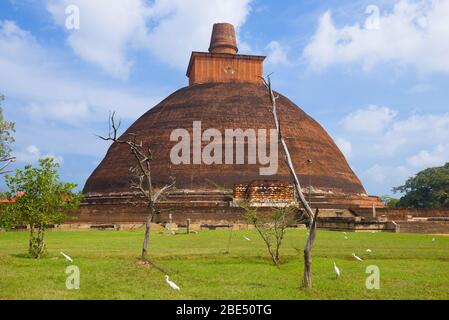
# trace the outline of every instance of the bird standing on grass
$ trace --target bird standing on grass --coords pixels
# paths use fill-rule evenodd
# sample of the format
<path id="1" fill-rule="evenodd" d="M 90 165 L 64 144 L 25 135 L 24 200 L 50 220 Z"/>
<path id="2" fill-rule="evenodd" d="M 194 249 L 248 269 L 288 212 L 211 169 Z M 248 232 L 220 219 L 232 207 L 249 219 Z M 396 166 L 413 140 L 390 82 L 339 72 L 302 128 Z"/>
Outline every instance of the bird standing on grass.
<path id="1" fill-rule="evenodd" d="M 72 258 L 61 251 L 60 254 L 64 256 L 67 261 L 72 262 L 73 262 Z"/>
<path id="2" fill-rule="evenodd" d="M 251 241 L 251 239 L 245 236 L 244 235 L 244 239 L 248 241 Z"/>
<path id="3" fill-rule="evenodd" d="M 352 255 L 355 259 L 359 261 L 363 261 L 363 259 L 359 257 L 354 253 L 352 253 Z"/>
<path id="4" fill-rule="evenodd" d="M 432 242 L 435 242 L 437 240 L 434 238 L 432 238 Z"/>
<path id="5" fill-rule="evenodd" d="M 336 275 L 336 278 L 339 278 L 340 276 L 340 270 L 337 266 L 335 262 L 333 263 L 334 265 L 334 271 Z"/>
<path id="6" fill-rule="evenodd" d="M 172 289 L 180 291 L 178 290 L 180 290 L 179 286 L 177 286 L 174 282 L 170 280 L 168 275 L 165 275 L 165 279 L 167 283 Z"/>
<path id="7" fill-rule="evenodd" d="M 372 250 L 370 249 L 366 249 L 367 254 L 368 253 L 372 253 Z"/>

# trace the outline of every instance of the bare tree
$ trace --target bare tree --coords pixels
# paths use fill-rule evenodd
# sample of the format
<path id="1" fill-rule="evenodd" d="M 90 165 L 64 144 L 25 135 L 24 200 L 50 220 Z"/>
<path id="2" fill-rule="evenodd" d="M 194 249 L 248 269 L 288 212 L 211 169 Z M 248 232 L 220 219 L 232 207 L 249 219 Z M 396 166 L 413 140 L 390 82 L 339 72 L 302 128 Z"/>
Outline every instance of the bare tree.
<path id="1" fill-rule="evenodd" d="M 150 230 L 151 224 L 156 213 L 156 206 L 159 198 L 175 186 L 175 179 L 170 176 L 170 183 L 165 185 L 159 189 L 155 189 L 152 182 L 152 172 L 151 165 L 153 157 L 151 149 L 149 145 L 144 145 L 142 141 L 137 141 L 136 135 L 131 133 L 127 134 L 131 139 L 122 139 L 117 137 L 117 133 L 121 123 L 116 124 L 115 119 L 115 112 L 111 113 L 109 121 L 109 132 L 107 137 L 98 136 L 103 140 L 116 142 L 114 143 L 124 144 L 128 146 L 135 160 L 135 165 L 129 168 L 130 170 L 135 176 L 133 181 L 131 181 L 130 188 L 137 191 L 143 198 L 149 211 L 145 224 L 145 234 L 142 249 L 141 258 L 148 261 L 147 256 L 150 237 Z"/>
<path id="2" fill-rule="evenodd" d="M 300 182 L 297 175 L 286 143 L 282 135 L 281 129 L 277 113 L 277 108 L 276 101 L 280 96 L 275 95 L 272 89 L 270 76 L 266 77 L 268 79 L 262 78 L 264 84 L 268 91 L 272 107 L 272 113 L 276 129 L 279 142 L 285 155 L 285 161 L 288 167 L 293 180 L 296 193 L 299 197 L 299 201 L 304 209 L 305 216 L 308 221 L 309 229 L 309 233 L 304 250 L 304 285 L 307 289 L 312 287 L 312 270 L 311 272 L 312 258 L 311 253 L 313 244 L 316 236 L 316 222 L 319 212 L 317 208 L 315 214 L 306 199 L 302 191 Z"/>
<path id="3" fill-rule="evenodd" d="M 0 159 L 0 175 L 5 174 L 10 172 L 6 171 L 5 170 L 7 167 L 8 166 L 15 161 L 16 158 L 14 157 L 5 157 Z"/>
<path id="4" fill-rule="evenodd" d="M 239 205 L 245 210 L 245 217 L 248 223 L 252 224 L 262 238 L 265 244 L 273 262 L 277 267 L 280 263 L 280 250 L 285 234 L 287 227 L 294 222 L 294 212 L 297 207 L 281 207 L 276 209 L 269 213 L 261 214 L 257 212 L 257 208 L 252 206 L 250 202 L 244 202 Z"/>

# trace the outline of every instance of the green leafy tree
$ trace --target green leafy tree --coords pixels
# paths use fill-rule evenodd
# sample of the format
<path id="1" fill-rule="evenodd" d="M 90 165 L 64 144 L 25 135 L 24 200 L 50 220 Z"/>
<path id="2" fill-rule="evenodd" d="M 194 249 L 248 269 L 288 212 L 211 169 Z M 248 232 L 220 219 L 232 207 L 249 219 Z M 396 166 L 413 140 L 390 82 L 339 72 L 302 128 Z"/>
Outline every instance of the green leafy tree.
<path id="1" fill-rule="evenodd" d="M 381 201 L 383 202 L 386 207 L 391 208 L 396 208 L 398 207 L 399 199 L 386 195 L 381 197 Z"/>
<path id="2" fill-rule="evenodd" d="M 0 215 L 0 224 L 7 228 L 27 225 L 30 231 L 29 240 L 29 255 L 35 258 L 40 258 L 45 250 L 45 245 L 44 238 L 46 227 L 50 224 L 58 224 L 63 222 L 66 218 L 66 214 L 78 206 L 81 199 L 81 194 L 72 192 L 77 184 L 61 182 L 57 170 L 59 164 L 54 162 L 52 158 L 39 159 L 39 166 L 35 167 L 28 165 L 22 170 L 18 169 L 13 176 L 6 175 L 5 180 L 8 191 L 8 195 L 11 199 L 15 198 L 15 203 L 8 203 Z"/>
<path id="3" fill-rule="evenodd" d="M 3 110 L 0 106 L 0 175 L 4 170 L 14 159 L 10 154 L 11 152 L 11 145 L 14 141 L 13 133 L 15 132 L 15 125 L 13 122 L 9 122 L 4 119 Z M 0 94 L 0 104 L 5 98 Z"/>
<path id="4" fill-rule="evenodd" d="M 393 191 L 404 193 L 404 196 L 399 199 L 398 207 L 415 208 L 449 208 L 449 163 L 447 163 L 443 166 L 425 169 L 406 181 L 404 185 L 394 188 Z"/>

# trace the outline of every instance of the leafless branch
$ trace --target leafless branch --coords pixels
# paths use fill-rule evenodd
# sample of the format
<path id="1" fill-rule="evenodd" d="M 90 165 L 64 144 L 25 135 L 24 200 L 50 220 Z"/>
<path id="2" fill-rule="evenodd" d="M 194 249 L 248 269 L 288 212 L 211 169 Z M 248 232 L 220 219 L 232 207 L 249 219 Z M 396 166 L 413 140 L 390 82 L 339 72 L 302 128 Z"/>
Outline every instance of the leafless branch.
<path id="1" fill-rule="evenodd" d="M 174 187 L 176 182 L 174 178 L 172 177 L 170 177 L 171 181 L 171 183 L 166 185 L 162 188 L 156 192 L 155 193 L 153 197 L 153 201 L 156 202 L 158 201 L 159 197 L 170 189 Z"/>
<path id="2" fill-rule="evenodd" d="M 0 174 L 5 174 L 9 172 L 10 171 L 4 171 L 6 168 L 7 167 L 17 159 L 14 157 L 10 157 L 8 158 L 0 159 L 0 163 L 5 163 L 1 165 L 0 170 Z"/>
<path id="3" fill-rule="evenodd" d="M 285 160 L 294 182 L 294 186 L 299 198 L 309 222 L 309 233 L 304 250 L 304 285 L 307 289 L 312 287 L 312 277 L 311 266 L 312 262 L 311 253 L 313 243 L 316 236 L 316 224 L 319 211 L 317 208 L 315 214 L 306 199 L 302 191 L 300 182 L 297 175 L 286 143 L 283 137 L 279 120 L 277 114 L 277 108 L 276 101 L 280 96 L 275 95 L 272 89 L 270 74 L 266 79 L 262 77 L 262 80 L 269 93 L 271 104 L 272 102 L 272 112 L 276 128 L 279 141 L 283 149 L 285 156 Z"/>
<path id="4" fill-rule="evenodd" d="M 307 289 L 312 287 L 312 270 L 311 272 L 312 260 L 311 253 L 313 244 L 316 236 L 316 224 L 319 213 L 319 209 L 316 209 L 316 211 L 310 225 L 309 233 L 304 250 L 304 285 Z"/>
<path id="5" fill-rule="evenodd" d="M 121 124 L 121 120 L 117 123 L 115 119 L 115 111 L 109 115 L 109 131 L 107 137 L 102 136 L 98 136 L 101 140 L 127 145 L 133 156 L 136 165 L 129 168 L 135 179 L 130 182 L 130 188 L 139 192 L 144 199 L 149 210 L 149 213 L 146 220 L 145 235 L 142 250 L 142 259 L 148 260 L 146 257 L 148 249 L 150 231 L 150 227 L 156 212 L 156 205 L 158 200 L 161 195 L 167 192 L 175 186 L 175 178 L 170 178 L 171 182 L 155 192 L 152 181 L 152 172 L 151 163 L 153 159 L 153 155 L 149 145 L 145 146 L 142 140 L 138 141 L 136 135 L 132 133 L 128 133 L 127 135 L 130 139 L 124 139 L 118 138 L 118 131 Z"/>
<path id="6" fill-rule="evenodd" d="M 271 80 L 269 75 L 267 78 L 268 80 L 262 77 L 262 80 L 266 88 L 268 89 L 270 98 L 272 105 L 272 112 L 278 136 L 278 139 L 283 149 L 285 156 L 285 160 L 288 167 L 291 175 L 293 179 L 294 183 L 295 190 L 300 198 L 301 203 L 304 208 L 309 219 L 313 221 L 314 213 L 306 199 L 302 191 L 300 183 L 298 177 L 294 168 L 292 160 L 286 143 L 282 135 L 280 123 L 277 114 L 277 108 L 276 101 L 280 96 L 275 95 L 272 89 Z"/>

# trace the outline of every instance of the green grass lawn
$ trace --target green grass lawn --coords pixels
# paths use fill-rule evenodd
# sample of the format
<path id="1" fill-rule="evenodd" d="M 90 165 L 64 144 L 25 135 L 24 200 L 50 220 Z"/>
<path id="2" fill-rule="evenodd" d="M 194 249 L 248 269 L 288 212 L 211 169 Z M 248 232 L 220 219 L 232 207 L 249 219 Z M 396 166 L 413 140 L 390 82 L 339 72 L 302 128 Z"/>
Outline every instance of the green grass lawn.
<path id="1" fill-rule="evenodd" d="M 142 230 L 132 231 L 49 231 L 46 236 L 48 251 L 46 257 L 36 260 L 27 258 L 27 232 L 0 232 L 0 299 L 449 299 L 449 237 L 414 234 L 368 233 L 348 233 L 348 241 L 340 232 L 328 232 L 319 230 L 313 252 L 314 289 L 308 290 L 300 289 L 303 267 L 302 249 L 306 238 L 306 230 L 288 230 L 281 254 L 282 266 L 274 267 L 268 257 L 264 245 L 254 230 L 233 231 L 230 252 L 226 254 L 230 232 L 226 230 L 201 231 L 197 234 L 171 236 L 153 232 L 150 247 L 150 254 L 154 262 L 165 269 L 173 281 L 181 287 L 181 291 L 174 291 L 167 285 L 161 272 L 138 261 L 143 234 Z M 65 270 L 70 264 L 60 254 L 60 250 L 72 256 L 81 273 L 80 290 L 67 290 L 65 286 L 66 277 Z M 381 274 L 379 290 L 369 290 L 365 288 L 366 268 L 369 264 L 379 266 Z M 333 270 L 334 260 L 341 269 L 342 276 L 336 280 Z M 350 255 L 354 252 L 365 260 L 359 263 Z M 372 250 L 372 255 L 366 252 L 367 247 Z M 252 241 L 244 240 L 244 236 L 250 237 Z"/>

